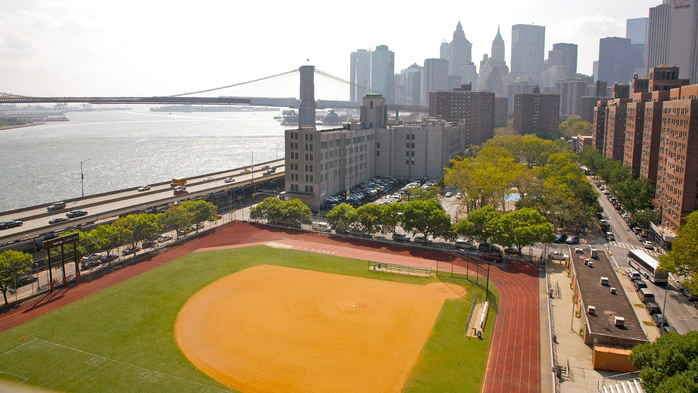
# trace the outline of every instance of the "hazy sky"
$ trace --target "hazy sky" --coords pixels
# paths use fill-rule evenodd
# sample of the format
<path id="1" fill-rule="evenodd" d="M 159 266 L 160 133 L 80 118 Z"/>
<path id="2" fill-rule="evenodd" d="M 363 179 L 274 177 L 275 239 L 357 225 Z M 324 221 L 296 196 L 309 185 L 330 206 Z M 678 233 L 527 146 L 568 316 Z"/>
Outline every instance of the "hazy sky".
<path id="1" fill-rule="evenodd" d="M 597 60 L 599 38 L 625 35 L 626 18 L 647 17 L 649 8 L 660 4 L 661 0 L 545 0 L 447 1 L 439 0 L 406 2 L 353 0 L 338 2 L 316 1 L 251 1 L 55 0 L 0 0 L 0 92 L 28 95 L 146 96 L 177 94 L 243 82 L 292 70 L 304 64 L 314 65 L 318 69 L 349 80 L 349 52 L 385 44 L 395 53 L 396 73 L 414 63 L 423 65 L 424 59 L 438 57 L 441 42 L 450 40 L 460 19 L 467 39 L 473 44 L 473 61 L 478 67 L 484 53 L 490 53 L 492 41 L 499 25 L 506 45 L 506 60 L 510 66 L 511 28 L 513 24 L 533 24 L 546 26 L 546 57 L 554 42 L 571 42 L 579 45 L 578 72 L 592 74 L 592 61 Z"/>

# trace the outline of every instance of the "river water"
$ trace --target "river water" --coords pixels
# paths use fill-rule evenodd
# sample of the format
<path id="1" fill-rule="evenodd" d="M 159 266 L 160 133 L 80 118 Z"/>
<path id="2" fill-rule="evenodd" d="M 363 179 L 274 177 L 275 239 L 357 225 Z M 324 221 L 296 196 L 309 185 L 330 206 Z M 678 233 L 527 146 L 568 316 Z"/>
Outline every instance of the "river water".
<path id="1" fill-rule="evenodd" d="M 284 157 L 284 128 L 273 118 L 282 112 L 254 110 L 233 112 L 149 112 L 149 106 L 135 105 L 131 110 L 79 112 L 66 112 L 67 122 L 49 122 L 42 125 L 0 131 L 0 212 L 28 206 L 82 196 L 80 164 L 83 160 L 84 192 L 87 195 L 170 180 L 174 177 L 200 175 L 249 165 L 253 158 L 256 163 Z"/>

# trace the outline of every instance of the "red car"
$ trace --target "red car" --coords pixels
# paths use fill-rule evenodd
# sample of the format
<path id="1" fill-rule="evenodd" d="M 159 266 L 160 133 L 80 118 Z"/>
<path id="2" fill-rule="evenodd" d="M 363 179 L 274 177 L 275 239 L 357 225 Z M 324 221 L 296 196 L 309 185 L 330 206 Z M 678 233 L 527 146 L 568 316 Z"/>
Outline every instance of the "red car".
<path id="1" fill-rule="evenodd" d="M 264 170 L 270 169 L 270 166 L 268 165 L 263 166 L 261 169 Z"/>
<path id="2" fill-rule="evenodd" d="M 484 253 L 480 255 L 480 259 L 488 261 L 497 262 L 497 263 L 502 261 L 502 257 L 500 254 L 494 253 Z"/>
<path id="3" fill-rule="evenodd" d="M 175 189 L 174 191 L 174 195 L 177 195 L 184 194 L 188 193 L 188 191 L 184 189 Z"/>

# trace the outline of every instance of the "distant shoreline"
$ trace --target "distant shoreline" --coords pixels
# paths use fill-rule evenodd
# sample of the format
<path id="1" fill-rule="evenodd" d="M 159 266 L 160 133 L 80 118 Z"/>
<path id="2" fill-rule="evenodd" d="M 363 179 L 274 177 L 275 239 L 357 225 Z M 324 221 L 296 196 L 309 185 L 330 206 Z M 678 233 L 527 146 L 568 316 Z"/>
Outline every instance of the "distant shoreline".
<path id="1" fill-rule="evenodd" d="M 18 128 L 21 128 L 34 126 L 46 124 L 42 122 L 40 123 L 34 123 L 21 125 L 9 126 L 0 127 L 0 131 Z"/>

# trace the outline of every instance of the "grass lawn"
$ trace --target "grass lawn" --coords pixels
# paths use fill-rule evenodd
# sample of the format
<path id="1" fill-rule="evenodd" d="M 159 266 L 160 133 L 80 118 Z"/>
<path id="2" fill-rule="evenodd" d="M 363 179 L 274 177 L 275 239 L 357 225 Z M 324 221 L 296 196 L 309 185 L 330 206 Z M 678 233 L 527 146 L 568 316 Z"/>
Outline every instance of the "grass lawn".
<path id="1" fill-rule="evenodd" d="M 465 287 L 468 293 L 464 298 L 447 300 L 405 387 L 405 391 L 431 391 L 448 392 L 479 391 L 483 379 L 496 310 L 496 290 L 490 284 L 490 291 L 495 291 L 484 340 L 465 337 L 465 325 L 473 296 L 485 290 L 471 281 L 447 278 L 418 278 L 368 271 L 366 261 L 299 251 L 257 246 L 253 247 L 192 253 L 15 328 L 0 334 L 0 378 L 12 383 L 19 383 L 70 392 L 120 392 L 127 391 L 160 392 L 202 392 L 233 391 L 200 371 L 189 362 L 179 348 L 173 335 L 177 313 L 191 296 L 210 283 L 222 277 L 259 264 L 269 264 L 325 272 L 423 285 L 440 280 L 449 280 Z"/>

